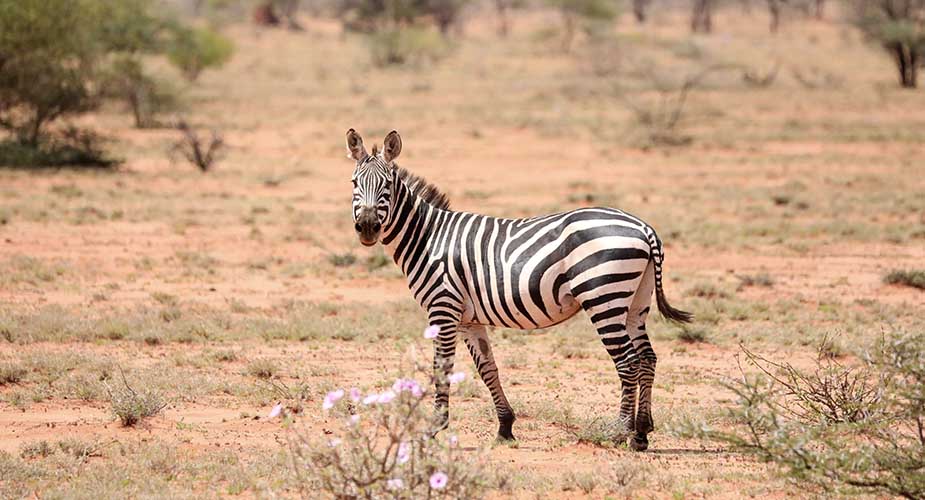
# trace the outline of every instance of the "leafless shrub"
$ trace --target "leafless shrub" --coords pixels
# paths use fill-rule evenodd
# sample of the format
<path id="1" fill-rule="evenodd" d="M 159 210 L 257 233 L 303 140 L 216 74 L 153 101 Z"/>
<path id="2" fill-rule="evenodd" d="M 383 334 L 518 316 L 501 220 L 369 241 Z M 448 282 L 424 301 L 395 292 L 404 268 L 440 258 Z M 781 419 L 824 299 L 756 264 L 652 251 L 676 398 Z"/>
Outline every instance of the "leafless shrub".
<path id="1" fill-rule="evenodd" d="M 654 97 L 647 97 L 645 92 L 638 92 L 632 98 L 629 92 L 618 90 L 618 96 L 633 113 L 638 124 L 645 128 L 647 145 L 660 146 L 683 146 L 692 143 L 692 138 L 681 131 L 681 123 L 689 95 L 701 85 L 705 78 L 716 71 L 729 69 L 733 66 L 721 64 L 714 64 L 686 76 L 678 83 L 657 73 L 652 66 L 647 65 L 640 70 L 654 93 Z"/>
<path id="2" fill-rule="evenodd" d="M 805 70 L 793 67 L 791 73 L 795 80 L 807 89 L 836 89 L 842 87 L 844 83 L 844 79 L 829 72 L 824 71 L 817 67 L 813 67 Z"/>
<path id="3" fill-rule="evenodd" d="M 122 425 L 126 427 L 134 426 L 144 419 L 155 415 L 166 407 L 167 403 L 161 395 L 152 390 L 148 389 L 138 392 L 129 385 L 120 367 L 122 385 L 114 388 L 103 382 L 110 396 L 111 408 L 116 417 L 118 417 Z"/>
<path id="4" fill-rule="evenodd" d="M 172 153 L 178 153 L 191 163 L 196 166 L 203 172 L 207 172 L 212 169 L 213 164 L 217 159 L 219 151 L 225 146 L 223 137 L 217 130 L 211 130 L 211 136 L 206 146 L 206 140 L 202 137 L 191 127 L 184 121 L 182 120 L 177 123 L 176 128 L 182 135 L 181 139 L 176 142 L 172 148 Z"/>
<path id="5" fill-rule="evenodd" d="M 742 75 L 743 82 L 749 87 L 762 88 L 770 87 L 774 82 L 779 73 L 780 65 L 779 61 L 774 63 L 772 68 L 766 72 L 762 73 L 757 70 L 748 68 L 744 69 Z"/>
<path id="6" fill-rule="evenodd" d="M 712 30 L 712 16 L 713 0 L 693 0 L 692 5 L 693 8 L 691 18 L 691 30 L 695 33 L 710 33 Z"/>
<path id="7" fill-rule="evenodd" d="M 820 417 L 831 423 L 859 423 L 874 417 L 885 417 L 875 413 L 883 408 L 879 404 L 883 396 L 882 391 L 886 384 L 881 378 L 884 374 L 868 364 L 846 366 L 830 355 L 830 337 L 825 337 L 819 345 L 814 370 L 807 372 L 796 368 L 786 362 L 780 363 L 772 361 L 742 346 L 742 350 L 747 360 L 770 378 L 774 385 L 780 388 L 784 397 L 780 402 L 779 411 L 799 420 L 812 420 Z"/>
<path id="8" fill-rule="evenodd" d="M 872 348 L 861 354 L 859 364 L 844 365 L 822 356 L 812 371 L 802 371 L 786 363 L 772 362 L 745 349 L 746 357 L 763 371 L 763 377 L 747 376 L 740 366 L 741 377 L 725 384 L 738 398 L 737 405 L 727 413 L 734 426 L 731 430 L 720 430 L 702 423 L 687 421 L 678 429 L 682 435 L 715 441 L 752 454 L 765 461 L 777 464 L 785 475 L 838 494 L 851 493 L 887 494 L 912 499 L 925 498 L 925 334 L 896 334 L 882 339 Z"/>

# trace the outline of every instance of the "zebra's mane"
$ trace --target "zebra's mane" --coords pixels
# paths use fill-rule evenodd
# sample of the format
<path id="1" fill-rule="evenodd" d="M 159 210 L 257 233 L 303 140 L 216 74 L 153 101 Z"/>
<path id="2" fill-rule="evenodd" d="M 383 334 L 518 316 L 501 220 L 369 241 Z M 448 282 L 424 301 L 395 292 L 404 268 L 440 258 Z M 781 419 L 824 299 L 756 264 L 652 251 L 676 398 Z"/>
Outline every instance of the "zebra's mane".
<path id="1" fill-rule="evenodd" d="M 412 173 L 406 169 L 396 165 L 399 178 L 404 181 L 414 194 L 433 206 L 439 209 L 448 210 L 450 207 L 449 197 L 438 188 L 421 177 Z"/>

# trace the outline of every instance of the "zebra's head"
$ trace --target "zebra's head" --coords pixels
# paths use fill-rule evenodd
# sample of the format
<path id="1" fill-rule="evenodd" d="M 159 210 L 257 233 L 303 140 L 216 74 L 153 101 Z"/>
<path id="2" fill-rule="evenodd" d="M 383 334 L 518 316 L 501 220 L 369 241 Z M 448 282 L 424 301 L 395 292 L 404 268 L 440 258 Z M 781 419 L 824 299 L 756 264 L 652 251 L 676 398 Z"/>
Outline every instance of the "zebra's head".
<path id="1" fill-rule="evenodd" d="M 353 189 L 352 211 L 356 229 L 360 242 L 365 246 L 372 246 L 378 242 L 382 229 L 388 219 L 390 214 L 393 171 L 395 167 L 394 161 L 400 154 L 402 145 L 400 135 L 395 131 L 390 132 L 384 139 L 382 152 L 374 145 L 372 154 L 367 153 L 361 137 L 353 128 L 346 133 L 348 156 L 356 161 L 356 166 L 352 177 Z"/>

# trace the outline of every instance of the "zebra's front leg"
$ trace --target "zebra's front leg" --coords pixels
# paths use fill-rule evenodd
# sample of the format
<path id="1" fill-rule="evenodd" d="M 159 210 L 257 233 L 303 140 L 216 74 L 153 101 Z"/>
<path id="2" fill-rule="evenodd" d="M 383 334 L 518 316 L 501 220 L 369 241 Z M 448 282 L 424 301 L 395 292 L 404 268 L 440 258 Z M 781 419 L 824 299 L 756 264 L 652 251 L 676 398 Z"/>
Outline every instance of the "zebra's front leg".
<path id="1" fill-rule="evenodd" d="M 496 409 L 499 426 L 497 437 L 498 441 L 511 441 L 516 440 L 511 430 L 516 417 L 504 393 L 500 380 L 498 368 L 494 359 L 486 327 L 482 325 L 465 325 L 459 329 L 463 339 L 472 357 L 478 372 L 482 380 L 489 389 Z"/>
<path id="2" fill-rule="evenodd" d="M 452 372 L 454 366 L 458 324 L 441 324 L 440 331 L 434 341 L 434 361 L 433 365 L 434 371 L 433 375 L 435 387 L 435 397 L 434 404 L 435 410 L 433 435 L 447 428 L 449 423 L 449 397 L 450 385 L 448 377 Z"/>

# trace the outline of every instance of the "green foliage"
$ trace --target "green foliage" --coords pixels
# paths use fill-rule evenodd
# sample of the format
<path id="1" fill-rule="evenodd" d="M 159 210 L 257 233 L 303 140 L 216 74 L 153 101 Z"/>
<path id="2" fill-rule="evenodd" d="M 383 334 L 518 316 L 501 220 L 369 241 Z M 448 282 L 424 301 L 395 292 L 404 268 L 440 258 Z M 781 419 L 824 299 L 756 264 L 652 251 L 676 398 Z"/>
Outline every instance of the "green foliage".
<path id="1" fill-rule="evenodd" d="M 901 86 L 914 88 L 917 84 L 917 68 L 925 64 L 925 22 L 925 0 L 901 0 L 897 2 L 890 0 L 854 0 L 855 14 L 853 21 L 871 40 L 881 45 L 892 57 L 898 68 Z"/>
<path id="2" fill-rule="evenodd" d="M 0 141 L 0 167 L 28 168 L 37 167 L 53 167 L 76 166 L 109 167 L 118 162 L 108 157 L 102 149 L 102 138 L 89 131 L 83 131 L 70 127 L 60 132 L 40 136 L 34 144 L 24 143 L 17 140 L 8 140 Z"/>
<path id="3" fill-rule="evenodd" d="M 22 0 L 0 2 L 0 126 L 14 135 L 19 142 L 33 146 L 38 145 L 43 126 L 60 117 L 82 113 L 95 108 L 99 102 L 93 96 L 92 78 L 98 53 L 94 30 L 87 27 L 97 25 L 88 0 Z"/>
<path id="4" fill-rule="evenodd" d="M 884 277 L 884 282 L 888 284 L 897 284 L 921 289 L 925 291 L 925 270 L 896 270 L 892 271 Z"/>
<path id="5" fill-rule="evenodd" d="M 178 110 L 181 106 L 179 92 L 169 81 L 154 78 L 146 73 L 141 62 L 137 57 L 129 56 L 114 57 L 104 81 L 104 85 L 108 95 L 126 102 L 132 112 L 136 128 L 150 128 L 158 125 L 156 116 L 161 113 Z"/>
<path id="6" fill-rule="evenodd" d="M 547 4 L 560 11 L 564 23 L 563 48 L 566 51 L 570 50 L 577 28 L 582 30 L 591 37 L 597 38 L 610 31 L 610 25 L 619 13 L 616 4 L 611 0 L 545 0 Z"/>
<path id="7" fill-rule="evenodd" d="M 446 33 L 451 25 L 457 21 L 464 7 L 468 5 L 473 0 L 338 0 L 335 4 L 335 12 L 343 22 L 345 27 L 350 30 L 368 33 L 385 29 L 394 29 L 399 26 L 405 26 L 414 24 L 425 19 L 433 21 L 442 33 Z"/>
<path id="8" fill-rule="evenodd" d="M 77 115 L 96 109 L 104 97 L 124 99 L 130 104 L 138 127 L 154 124 L 154 113 L 174 109 L 177 102 L 175 89 L 163 82 L 147 75 L 142 66 L 142 56 L 167 54 L 188 78 L 193 79 L 206 68 L 219 66 L 228 60 L 233 50 L 228 40 L 211 31 L 189 28 L 148 0 L 23 0 L 0 2 L 0 128 L 7 130 L 17 142 L 30 148 L 5 146 L 1 159 L 4 164 L 19 166 L 53 166 L 75 162 L 104 163 L 92 148 L 82 151 L 78 145 L 48 140 L 47 125 L 60 118 Z"/>
<path id="9" fill-rule="evenodd" d="M 195 81 L 204 70 L 211 68 L 218 68 L 229 61 L 234 51 L 234 46 L 231 40 L 212 30 L 205 28 L 192 28 L 190 29 L 178 29 L 168 46 L 166 53 L 170 62 L 179 69 L 189 81 Z"/>
<path id="10" fill-rule="evenodd" d="M 800 370 L 787 363 L 774 362 L 745 350 L 746 358 L 763 372 L 762 377 L 743 376 L 725 385 L 739 398 L 727 416 L 736 426 L 730 430 L 721 430 L 706 424 L 688 421 L 680 427 L 681 434 L 719 442 L 776 464 L 790 477 L 839 493 L 866 493 L 895 495 L 907 498 L 923 498 L 925 492 L 925 334 L 903 334 L 883 339 L 862 355 L 857 365 L 844 365 L 829 357 L 820 356 L 814 370 Z"/>
<path id="11" fill-rule="evenodd" d="M 564 12 L 589 20 L 594 20 L 609 21 L 616 18 L 618 11 L 616 3 L 611 0 L 546 0 L 547 4 Z"/>
<path id="12" fill-rule="evenodd" d="M 155 54 L 162 51 L 165 43 L 172 31 L 177 28 L 177 23 L 170 17 L 162 13 L 162 9 L 157 9 L 155 3 L 148 0 L 95 0 L 90 3 L 96 9 L 100 22 L 95 37 L 107 52 L 134 54 Z"/>
<path id="13" fill-rule="evenodd" d="M 404 65 L 408 64 L 417 65 L 424 63 L 433 63 L 446 56 L 450 48 L 447 42 L 436 32 L 422 28 L 413 27 L 411 28 L 382 30 L 370 35 L 369 46 L 373 63 L 378 66 Z"/>

